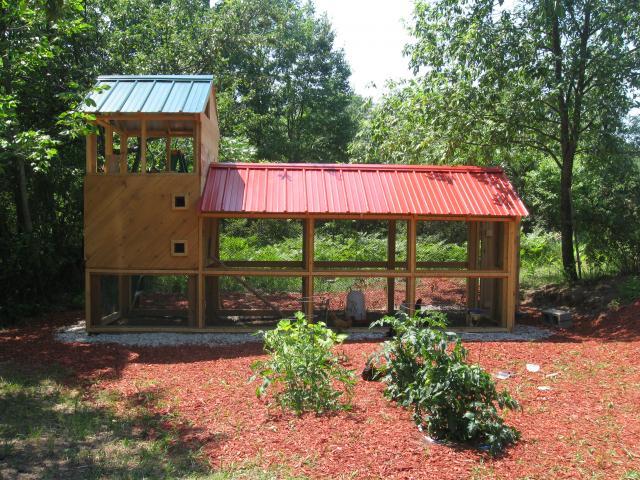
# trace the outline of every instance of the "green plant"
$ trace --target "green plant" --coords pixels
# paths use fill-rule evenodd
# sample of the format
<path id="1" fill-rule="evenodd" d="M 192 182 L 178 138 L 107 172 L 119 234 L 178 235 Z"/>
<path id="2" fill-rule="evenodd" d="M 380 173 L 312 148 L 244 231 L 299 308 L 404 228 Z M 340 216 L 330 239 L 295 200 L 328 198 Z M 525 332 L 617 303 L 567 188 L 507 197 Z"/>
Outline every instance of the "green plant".
<path id="1" fill-rule="evenodd" d="M 619 285 L 618 289 L 624 303 L 630 303 L 639 298 L 640 298 L 640 277 L 636 276 L 633 276 L 628 278 Z"/>
<path id="2" fill-rule="evenodd" d="M 275 387 L 274 399 L 283 408 L 291 408 L 297 415 L 309 410 L 318 413 L 343 409 L 349 409 L 355 381 L 354 372 L 342 366 L 332 350 L 334 346 L 343 342 L 346 336 L 332 331 L 323 322 L 309 323 L 302 312 L 297 312 L 294 320 L 284 319 L 279 322 L 276 329 L 259 333 L 263 336 L 265 350 L 270 356 L 269 360 L 253 362 L 252 368 L 255 373 L 251 380 L 261 377 L 263 381 L 256 391 L 258 398 L 264 396 L 269 387 Z M 342 388 L 336 388 L 336 384 L 341 384 Z"/>
<path id="3" fill-rule="evenodd" d="M 486 448 L 493 454 L 497 454 L 509 444 L 514 443 L 519 439 L 519 432 L 513 428 L 505 425 L 497 409 L 517 409 L 520 405 L 506 391 L 498 392 L 490 375 L 479 366 L 467 363 L 467 352 L 460 340 L 454 333 L 444 331 L 447 317 L 439 312 L 424 317 L 401 315 L 397 317 L 386 317 L 373 324 L 391 326 L 396 335 L 384 344 L 378 358 L 382 379 L 386 384 L 385 395 L 406 407 L 414 407 L 414 421 L 434 438 L 460 442 L 473 442 Z"/>

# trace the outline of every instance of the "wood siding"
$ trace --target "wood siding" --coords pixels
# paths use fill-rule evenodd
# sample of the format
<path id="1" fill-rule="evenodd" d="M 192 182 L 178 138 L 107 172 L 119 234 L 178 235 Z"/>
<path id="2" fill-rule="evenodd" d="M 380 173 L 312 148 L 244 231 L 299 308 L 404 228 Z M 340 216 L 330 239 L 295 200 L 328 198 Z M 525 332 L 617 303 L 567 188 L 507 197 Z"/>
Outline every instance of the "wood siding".
<path id="1" fill-rule="evenodd" d="M 198 268 L 198 227 L 197 204 L 200 193 L 200 179 L 198 175 L 171 173 L 159 173 L 140 175 L 86 175 L 85 180 L 85 226 L 85 258 L 87 268 L 128 269 L 179 269 L 194 270 Z M 186 240 L 188 244 L 188 256 L 171 256 L 171 240 Z M 174 194 L 186 195 L 187 209 L 174 211 L 171 200 Z"/>

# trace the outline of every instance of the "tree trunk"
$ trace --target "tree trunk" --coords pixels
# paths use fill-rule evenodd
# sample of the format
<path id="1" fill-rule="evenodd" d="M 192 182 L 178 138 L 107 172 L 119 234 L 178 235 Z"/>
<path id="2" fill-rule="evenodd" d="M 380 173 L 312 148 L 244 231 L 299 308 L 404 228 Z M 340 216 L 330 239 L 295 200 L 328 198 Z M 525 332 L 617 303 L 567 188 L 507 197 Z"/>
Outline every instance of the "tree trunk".
<path id="1" fill-rule="evenodd" d="M 22 231 L 29 234 L 32 233 L 33 229 L 32 220 L 30 211 L 28 195 L 26 174 L 24 160 L 20 158 L 16 158 L 16 163 L 18 182 L 19 206 L 18 210 L 19 214 L 18 221 Z"/>
<path id="2" fill-rule="evenodd" d="M 577 280 L 574 252 L 573 235 L 572 201 L 571 192 L 573 168 L 573 155 L 568 155 L 563 160 L 560 184 L 560 210 L 561 232 L 561 243 L 563 270 L 567 278 L 571 281 Z"/>

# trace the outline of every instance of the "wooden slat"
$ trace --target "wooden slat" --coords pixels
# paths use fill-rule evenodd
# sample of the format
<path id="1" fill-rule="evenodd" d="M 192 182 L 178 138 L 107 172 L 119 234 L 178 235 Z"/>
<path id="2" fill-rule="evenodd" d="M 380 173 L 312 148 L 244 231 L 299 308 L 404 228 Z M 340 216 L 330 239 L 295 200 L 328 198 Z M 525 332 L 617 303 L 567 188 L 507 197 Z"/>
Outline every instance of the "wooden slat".
<path id="1" fill-rule="evenodd" d="M 396 221 L 391 219 L 388 223 L 387 242 L 387 269 L 391 270 L 395 269 L 396 231 Z M 387 313 L 391 315 L 395 310 L 395 279 L 391 277 L 387 279 Z"/>
<path id="2" fill-rule="evenodd" d="M 312 319 L 314 306 L 312 301 L 314 289 L 314 279 L 313 275 L 314 263 L 314 247 L 315 223 L 313 219 L 307 219 L 304 224 L 303 241 L 303 263 L 308 275 L 303 278 L 303 295 L 307 300 L 304 305 L 305 313 L 308 319 Z"/>
<path id="3" fill-rule="evenodd" d="M 119 173 L 123 175 L 127 174 L 128 168 L 128 136 L 124 135 L 121 135 L 120 140 L 120 160 Z"/>
<path id="4" fill-rule="evenodd" d="M 168 172 L 172 171 L 171 170 L 171 136 L 167 136 L 166 138 L 165 145 L 165 170 Z"/>
<path id="5" fill-rule="evenodd" d="M 473 271 L 459 270 L 425 270 L 417 271 L 412 274 L 406 270 L 397 270 L 393 271 L 381 270 L 341 270 L 337 271 L 315 270 L 312 273 L 314 277 L 336 278 L 343 277 L 392 278 L 414 277 L 417 278 L 485 278 L 489 279 L 504 278 L 508 277 L 508 272 L 501 270 L 477 270 Z M 249 271 L 240 271 L 236 269 L 218 269 L 214 270 L 205 270 L 204 274 L 208 276 L 238 276 L 242 275 L 249 276 L 298 277 L 308 277 L 310 274 L 306 271 L 277 269 L 279 270 L 273 270 L 257 269 Z"/>
<path id="6" fill-rule="evenodd" d="M 147 161 L 146 157 L 147 151 L 147 128 L 146 121 L 142 120 L 141 124 L 140 145 L 140 173 L 144 174 L 147 173 Z"/>
<path id="7" fill-rule="evenodd" d="M 415 309 L 416 291 L 416 253 L 417 223 L 414 218 L 407 223 L 407 256 L 409 275 L 407 278 L 407 289 L 406 296 L 409 314 L 413 315 Z"/>
<path id="8" fill-rule="evenodd" d="M 467 267 L 470 271 L 478 267 L 479 239 L 479 222 L 468 222 L 467 255 L 468 262 Z M 469 278 L 467 281 L 467 304 L 469 308 L 478 308 L 478 278 Z"/>
<path id="9" fill-rule="evenodd" d="M 86 172 L 89 174 L 93 174 L 97 173 L 97 136 L 94 134 L 89 134 L 86 138 Z"/>

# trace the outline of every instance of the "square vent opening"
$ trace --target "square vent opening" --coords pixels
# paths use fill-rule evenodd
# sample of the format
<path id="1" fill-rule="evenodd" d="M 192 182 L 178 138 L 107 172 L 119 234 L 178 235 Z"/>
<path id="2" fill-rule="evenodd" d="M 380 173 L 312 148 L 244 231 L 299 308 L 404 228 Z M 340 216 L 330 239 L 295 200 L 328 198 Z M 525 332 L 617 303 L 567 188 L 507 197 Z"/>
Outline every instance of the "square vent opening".
<path id="1" fill-rule="evenodd" d="M 187 242 L 184 240 L 172 240 L 171 243 L 171 252 L 172 256 L 186 256 L 187 254 Z"/>
<path id="2" fill-rule="evenodd" d="M 172 197 L 172 205 L 173 209 L 179 210 L 183 210 L 187 208 L 187 198 L 185 194 L 174 194 Z"/>

